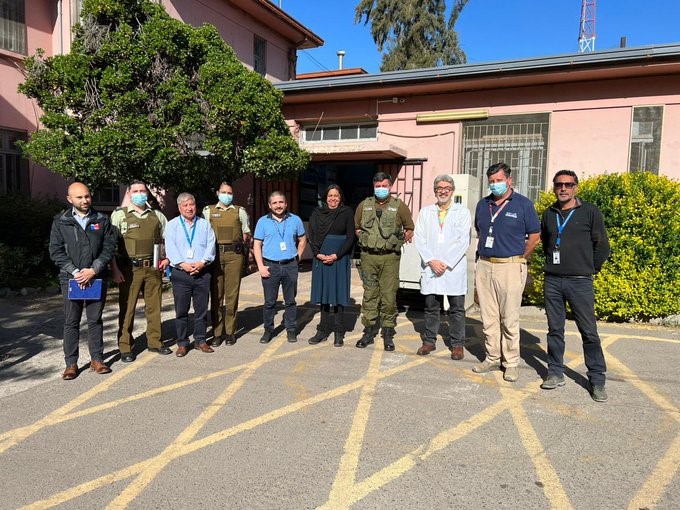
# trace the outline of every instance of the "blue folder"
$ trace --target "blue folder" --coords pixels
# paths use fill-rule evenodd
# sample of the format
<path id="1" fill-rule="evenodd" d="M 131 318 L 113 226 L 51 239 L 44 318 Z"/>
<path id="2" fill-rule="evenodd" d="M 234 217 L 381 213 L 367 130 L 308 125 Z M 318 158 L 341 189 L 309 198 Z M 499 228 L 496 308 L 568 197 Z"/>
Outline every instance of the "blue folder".
<path id="1" fill-rule="evenodd" d="M 68 300 L 100 300 L 102 295 L 102 279 L 95 279 L 90 282 L 90 285 L 83 289 L 81 289 L 78 283 L 75 279 L 70 279 L 68 289 Z"/>

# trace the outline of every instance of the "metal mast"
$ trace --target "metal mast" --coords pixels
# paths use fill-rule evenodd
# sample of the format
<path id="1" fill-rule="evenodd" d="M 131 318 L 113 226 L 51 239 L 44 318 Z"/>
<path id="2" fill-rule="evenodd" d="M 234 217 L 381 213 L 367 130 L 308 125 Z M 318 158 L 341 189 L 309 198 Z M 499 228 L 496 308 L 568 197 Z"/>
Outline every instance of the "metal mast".
<path id="1" fill-rule="evenodd" d="M 595 51 L 595 39 L 596 35 L 595 31 L 596 19 L 596 0 L 582 0 L 579 36 L 578 40 L 579 44 L 578 52 L 582 53 Z"/>

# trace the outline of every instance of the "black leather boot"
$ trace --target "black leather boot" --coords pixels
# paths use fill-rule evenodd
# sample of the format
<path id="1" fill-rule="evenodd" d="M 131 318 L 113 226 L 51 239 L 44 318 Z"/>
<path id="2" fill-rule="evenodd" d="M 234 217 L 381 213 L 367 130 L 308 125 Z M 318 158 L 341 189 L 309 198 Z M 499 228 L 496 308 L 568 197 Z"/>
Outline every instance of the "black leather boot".
<path id="1" fill-rule="evenodd" d="M 374 343 L 374 339 L 377 333 L 377 326 L 368 326 L 364 328 L 363 335 L 360 340 L 356 342 L 356 347 L 360 348 L 364 348 L 369 345 Z"/>
<path id="2" fill-rule="evenodd" d="M 384 350 L 390 352 L 395 351 L 395 346 L 393 340 L 395 333 L 395 329 L 388 327 L 382 327 L 382 333 L 384 345 Z"/>

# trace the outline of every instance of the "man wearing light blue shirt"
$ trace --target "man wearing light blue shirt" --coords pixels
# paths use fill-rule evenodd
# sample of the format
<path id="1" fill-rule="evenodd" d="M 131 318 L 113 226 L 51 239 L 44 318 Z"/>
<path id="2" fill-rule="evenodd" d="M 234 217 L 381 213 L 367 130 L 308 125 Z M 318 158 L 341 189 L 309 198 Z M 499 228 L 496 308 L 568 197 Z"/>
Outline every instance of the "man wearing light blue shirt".
<path id="1" fill-rule="evenodd" d="M 274 327 L 275 306 L 280 286 L 283 292 L 284 304 L 284 324 L 287 331 L 288 342 L 296 342 L 296 301 L 298 270 L 298 262 L 306 248 L 306 238 L 303 223 L 299 217 L 287 211 L 287 201 L 283 193 L 276 191 L 270 194 L 269 201 L 270 213 L 258 220 L 255 230 L 253 252 L 262 281 L 265 299 L 263 311 L 264 334 L 259 342 L 268 343 L 272 339 Z"/>
<path id="2" fill-rule="evenodd" d="M 196 205 L 194 196 L 188 193 L 181 193 L 177 198 L 180 216 L 168 222 L 165 233 L 166 254 L 170 262 L 172 274 L 171 278 L 175 305 L 176 318 L 175 322 L 178 348 L 176 352 L 177 357 L 184 357 L 189 349 L 188 316 L 190 307 L 193 299 L 194 317 L 194 340 L 195 348 L 205 353 L 210 353 L 214 351 L 206 342 L 208 302 L 210 290 L 211 276 L 206 267 L 215 259 L 215 235 L 208 221 L 196 216 Z"/>

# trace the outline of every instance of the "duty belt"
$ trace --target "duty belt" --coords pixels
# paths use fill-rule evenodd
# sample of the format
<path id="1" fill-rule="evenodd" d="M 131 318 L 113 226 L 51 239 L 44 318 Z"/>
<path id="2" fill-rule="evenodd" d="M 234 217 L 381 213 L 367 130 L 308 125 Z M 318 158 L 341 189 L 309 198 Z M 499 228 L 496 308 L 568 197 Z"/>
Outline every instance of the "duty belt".
<path id="1" fill-rule="evenodd" d="M 502 257 L 491 257 L 479 256 L 479 259 L 492 263 L 509 263 L 513 262 L 520 263 L 526 263 L 526 259 L 522 256 Z"/>
<path id="2" fill-rule="evenodd" d="M 393 254 L 397 254 L 400 255 L 401 251 L 389 250 L 383 250 L 375 249 L 361 248 L 361 251 L 365 253 L 377 255 Z"/>
<path id="3" fill-rule="evenodd" d="M 219 253 L 235 252 L 237 254 L 242 252 L 242 248 L 241 245 L 238 245 L 234 243 L 229 243 L 231 244 L 218 244 L 217 248 Z"/>
<path id="4" fill-rule="evenodd" d="M 130 261 L 132 265 L 132 266 L 137 267 L 145 267 L 143 268 L 153 267 L 153 260 L 150 256 L 146 258 L 131 258 Z"/>

